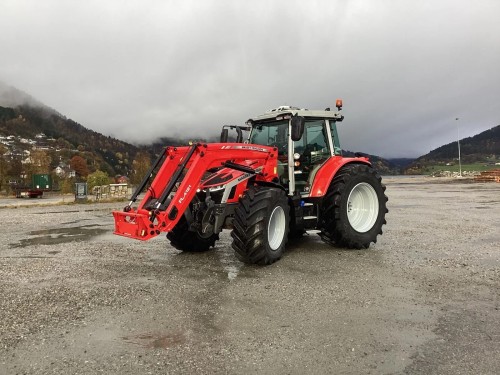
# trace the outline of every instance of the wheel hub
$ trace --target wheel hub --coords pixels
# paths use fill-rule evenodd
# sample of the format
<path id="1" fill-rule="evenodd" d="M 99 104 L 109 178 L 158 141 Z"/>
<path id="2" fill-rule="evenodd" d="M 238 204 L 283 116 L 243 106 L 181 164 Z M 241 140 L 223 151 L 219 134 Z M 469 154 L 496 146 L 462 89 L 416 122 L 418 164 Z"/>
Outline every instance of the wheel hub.
<path id="1" fill-rule="evenodd" d="M 379 211 L 378 197 L 374 188 L 368 183 L 363 182 L 356 185 L 350 192 L 347 203 L 347 217 L 350 224 L 355 231 L 362 233 L 369 231 L 375 223 L 377 219 Z"/>
<path id="2" fill-rule="evenodd" d="M 272 250 L 277 250 L 282 243 L 285 232 L 286 222 L 286 218 L 284 210 L 281 206 L 276 206 L 273 210 L 270 216 L 268 224 L 268 244 Z"/>

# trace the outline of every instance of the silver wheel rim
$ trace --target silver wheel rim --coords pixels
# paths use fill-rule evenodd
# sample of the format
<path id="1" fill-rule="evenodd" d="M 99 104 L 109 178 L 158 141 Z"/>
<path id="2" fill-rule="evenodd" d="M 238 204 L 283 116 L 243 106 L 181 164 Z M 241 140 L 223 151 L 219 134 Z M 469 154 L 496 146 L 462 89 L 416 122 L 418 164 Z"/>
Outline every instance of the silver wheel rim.
<path id="1" fill-rule="evenodd" d="M 268 225 L 268 243 L 270 247 L 273 251 L 278 249 L 282 243 L 285 231 L 286 222 L 285 219 L 285 212 L 281 206 L 276 206 L 273 210 L 270 217 Z"/>
<path id="2" fill-rule="evenodd" d="M 363 233 L 369 231 L 375 223 L 377 219 L 379 210 L 378 197 L 374 188 L 370 184 L 362 182 L 356 185 L 350 192 L 347 203 L 347 218 L 352 228 L 358 232 Z"/>

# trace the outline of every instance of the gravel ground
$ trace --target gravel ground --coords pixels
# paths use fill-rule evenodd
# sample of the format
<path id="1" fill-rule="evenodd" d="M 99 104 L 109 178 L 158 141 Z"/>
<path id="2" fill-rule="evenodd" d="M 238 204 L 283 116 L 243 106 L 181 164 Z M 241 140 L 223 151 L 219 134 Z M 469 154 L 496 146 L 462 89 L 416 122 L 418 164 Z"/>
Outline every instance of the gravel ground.
<path id="1" fill-rule="evenodd" d="M 112 235 L 113 223 L 111 211 L 124 205 L 118 203 L 0 208 L 2 227 L 0 235 L 0 374 L 313 374 L 500 374 L 500 184 L 424 178 L 386 178 L 389 213 L 383 236 L 369 250 L 355 251 L 329 247 L 314 233 L 290 244 L 283 259 L 269 267 L 246 266 L 237 261 L 231 249 L 229 233 L 224 232 L 215 250 L 202 254 L 185 254 L 173 249 L 163 235 L 148 242 L 140 242 Z"/>

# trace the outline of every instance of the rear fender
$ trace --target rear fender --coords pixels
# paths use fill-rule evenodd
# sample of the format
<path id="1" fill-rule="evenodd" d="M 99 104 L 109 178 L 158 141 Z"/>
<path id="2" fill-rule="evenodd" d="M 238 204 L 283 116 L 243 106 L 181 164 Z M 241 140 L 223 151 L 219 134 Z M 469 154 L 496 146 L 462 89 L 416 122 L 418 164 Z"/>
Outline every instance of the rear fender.
<path id="1" fill-rule="evenodd" d="M 371 165 L 368 158 L 363 157 L 351 158 L 346 158 L 339 156 L 334 156 L 327 160 L 319 170 L 316 174 L 313 182 L 311 188 L 309 197 L 321 197 L 325 195 L 334 177 L 337 173 L 344 165 L 351 164 L 362 164 Z"/>

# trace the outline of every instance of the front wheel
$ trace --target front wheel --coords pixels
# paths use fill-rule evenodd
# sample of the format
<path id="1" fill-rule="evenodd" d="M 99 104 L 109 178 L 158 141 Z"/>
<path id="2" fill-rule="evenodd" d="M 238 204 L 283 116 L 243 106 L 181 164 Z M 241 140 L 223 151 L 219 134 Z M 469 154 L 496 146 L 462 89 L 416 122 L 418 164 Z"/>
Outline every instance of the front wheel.
<path id="1" fill-rule="evenodd" d="M 343 166 L 334 178 L 325 196 L 321 209 L 320 223 L 321 237 L 324 241 L 340 246 L 357 249 L 368 248 L 371 242 L 376 243 L 377 236 L 382 233 L 382 226 L 386 224 L 385 215 L 388 211 L 386 207 L 387 198 L 385 194 L 385 187 L 381 182 L 381 178 L 374 169 L 367 165 L 356 164 Z"/>
<path id="2" fill-rule="evenodd" d="M 186 252 L 204 252 L 215 246 L 215 242 L 219 239 L 219 235 L 211 233 L 205 234 L 197 232 L 189 231 L 189 226 L 184 216 L 183 216 L 176 225 L 171 232 L 167 233 L 167 239 L 169 239 L 172 246 L 179 250 Z"/>
<path id="3" fill-rule="evenodd" d="M 278 188 L 274 188 L 255 186 L 251 186 L 240 199 L 239 204 L 235 211 L 233 223 L 234 228 L 231 234 L 233 241 L 232 246 L 239 260 L 246 263 L 252 264 L 267 265 L 276 261 L 281 258 L 284 251 L 289 229 L 289 209 L 288 200 L 284 191 Z"/>

